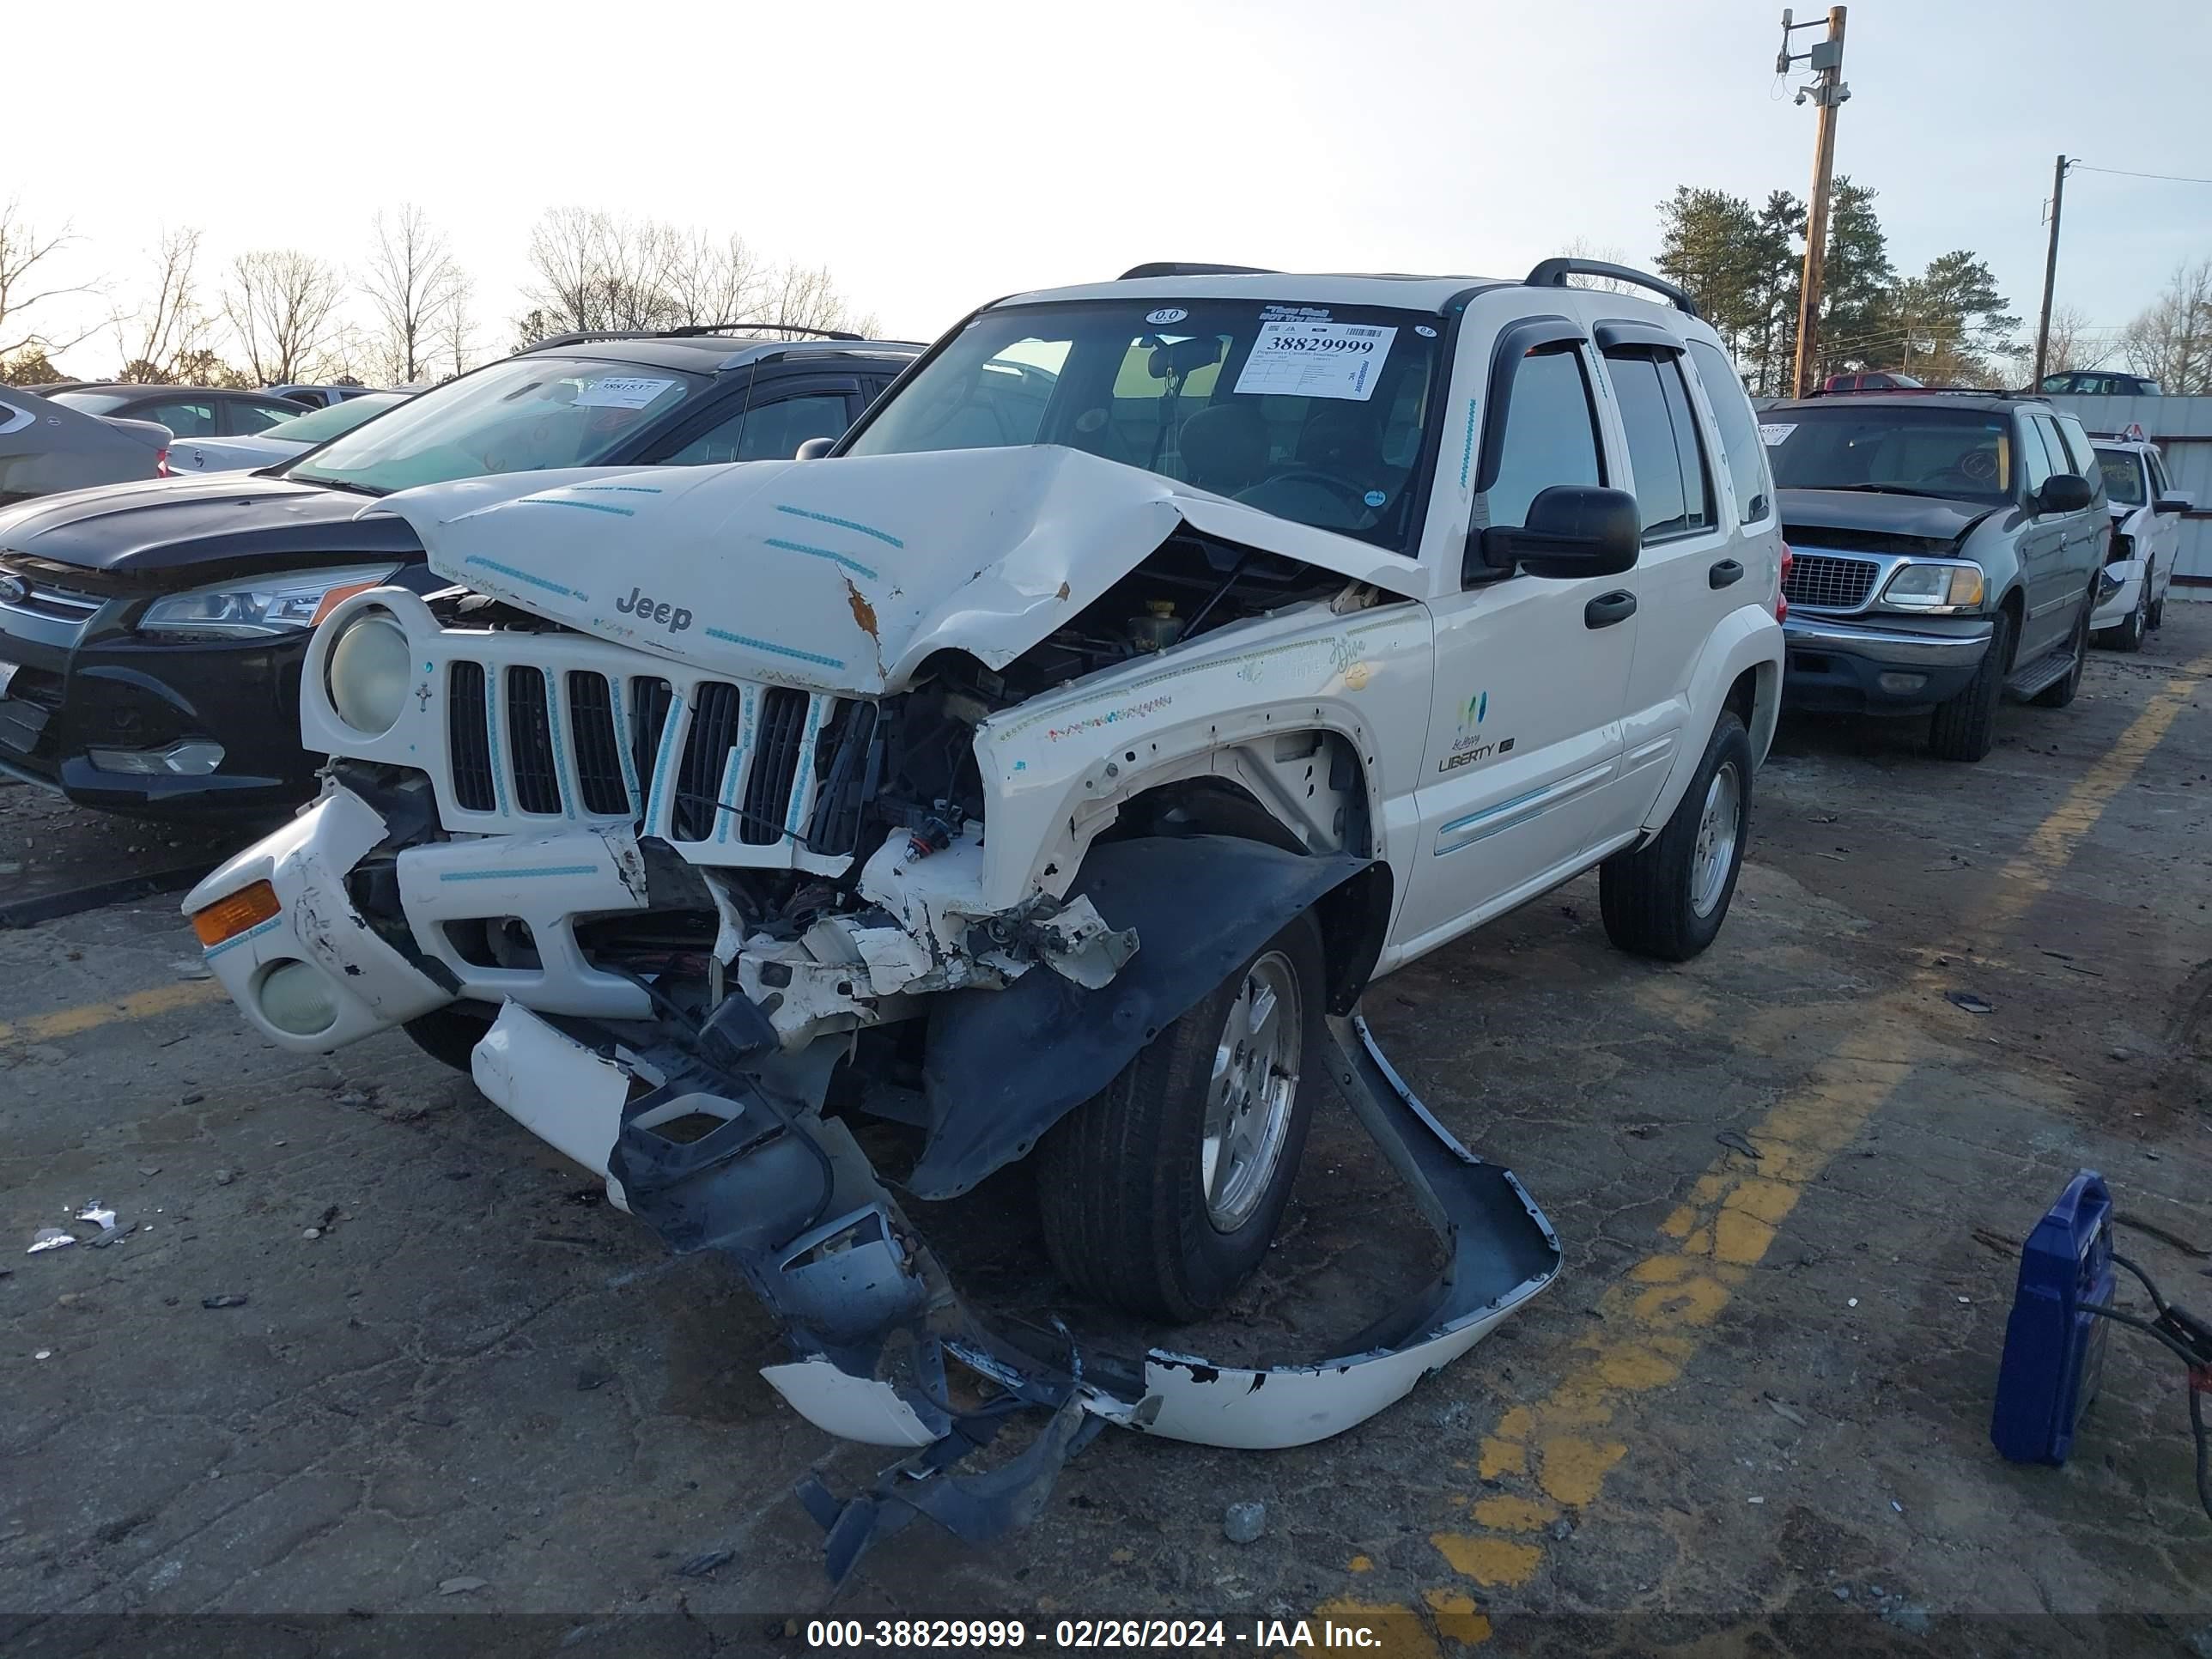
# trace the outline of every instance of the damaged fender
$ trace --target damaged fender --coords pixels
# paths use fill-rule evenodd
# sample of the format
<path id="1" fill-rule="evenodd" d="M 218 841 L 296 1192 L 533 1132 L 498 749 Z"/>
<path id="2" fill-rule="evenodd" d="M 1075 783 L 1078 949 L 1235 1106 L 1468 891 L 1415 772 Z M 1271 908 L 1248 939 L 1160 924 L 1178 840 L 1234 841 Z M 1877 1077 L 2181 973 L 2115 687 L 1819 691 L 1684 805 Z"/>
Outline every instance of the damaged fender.
<path id="1" fill-rule="evenodd" d="M 952 1198 L 1027 1152 L 1062 1115 L 1100 1091 L 1165 1027 L 1203 999 L 1286 924 L 1372 864 L 1355 855 L 1306 856 L 1236 836 L 1144 837 L 1094 845 L 1070 891 L 1088 900 L 1111 928 L 1134 930 L 1139 948 L 1107 984 L 1091 989 L 1060 973 L 1029 973 L 1003 989 L 952 992 L 932 1006 L 925 1073 L 929 1138 L 906 1187 L 924 1200 Z"/>

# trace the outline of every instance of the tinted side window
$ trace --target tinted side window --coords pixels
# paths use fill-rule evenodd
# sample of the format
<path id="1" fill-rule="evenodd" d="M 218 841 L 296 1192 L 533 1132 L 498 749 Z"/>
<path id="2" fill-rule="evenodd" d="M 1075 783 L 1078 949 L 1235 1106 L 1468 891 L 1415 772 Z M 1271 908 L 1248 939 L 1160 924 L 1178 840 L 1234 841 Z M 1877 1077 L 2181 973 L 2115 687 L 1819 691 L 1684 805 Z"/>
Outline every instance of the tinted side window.
<path id="1" fill-rule="evenodd" d="M 2069 459 L 2067 470 L 2094 479 L 2095 476 L 2094 449 L 2086 432 L 2076 416 L 2063 414 L 2057 417 L 2056 424 Z"/>
<path id="2" fill-rule="evenodd" d="M 144 404 L 129 411 L 129 418 L 149 420 L 166 425 L 177 438 L 217 436 L 216 413 L 211 403 L 174 401 Z"/>
<path id="3" fill-rule="evenodd" d="M 843 393 L 799 394 L 753 408 L 748 414 L 737 448 L 736 459 L 790 459 L 809 438 L 841 436 L 849 423 L 852 411 Z"/>
<path id="4" fill-rule="evenodd" d="M 2156 495 L 2164 498 L 2171 494 L 2171 487 L 2160 453 L 2153 450 L 2146 454 L 2152 486 Z"/>
<path id="5" fill-rule="evenodd" d="M 262 432 L 305 412 L 298 408 L 232 400 L 228 405 L 232 433 L 238 434 L 249 434 Z"/>
<path id="6" fill-rule="evenodd" d="M 2052 470 L 2051 459 L 2037 422 L 2031 417 L 2023 417 L 2017 427 L 2021 460 L 2022 489 L 2025 494 L 2032 497 L 2047 479 Z"/>
<path id="7" fill-rule="evenodd" d="M 1530 501 L 1545 489 L 1558 485 L 1596 485 L 1603 482 L 1597 431 L 1588 382 L 1577 353 L 1570 347 L 1534 351 L 1523 361 L 1513 378 L 1504 422 L 1498 477 L 1486 495 L 1490 525 L 1523 526 Z"/>
<path id="8" fill-rule="evenodd" d="M 1689 352 L 1714 411 L 1723 446 L 1723 459 L 1731 480 L 1743 522 L 1749 526 L 1768 517 L 1772 501 L 1770 476 L 1764 445 L 1759 441 L 1755 419 L 1738 377 L 1723 351 L 1701 339 L 1688 342 Z"/>
<path id="9" fill-rule="evenodd" d="M 1701 440 L 1674 356 L 1607 355 L 1607 365 L 1620 402 L 1646 544 L 1710 528 L 1713 521 Z"/>

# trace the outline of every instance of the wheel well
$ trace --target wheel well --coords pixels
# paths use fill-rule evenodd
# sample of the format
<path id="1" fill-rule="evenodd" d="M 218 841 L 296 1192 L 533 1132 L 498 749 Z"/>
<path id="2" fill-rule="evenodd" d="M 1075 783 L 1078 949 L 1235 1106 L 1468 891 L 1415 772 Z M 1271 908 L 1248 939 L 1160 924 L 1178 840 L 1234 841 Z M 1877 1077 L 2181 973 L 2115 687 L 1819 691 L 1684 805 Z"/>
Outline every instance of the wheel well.
<path id="1" fill-rule="evenodd" d="M 1248 788 L 1230 778 L 1208 776 L 1173 781 L 1141 793 L 1122 806 L 1115 823 L 1100 840 L 1151 835 L 1224 835 L 1261 842 L 1290 852 L 1306 854 L 1311 850 Z M 1395 890 L 1390 866 L 1379 859 L 1323 896 L 1314 908 L 1322 934 L 1328 1009 L 1334 1013 L 1347 1013 L 1357 1002 L 1384 945 Z M 1358 849 L 1371 853 L 1371 842 L 1362 837 Z M 1364 777 L 1357 797 L 1364 801 Z"/>
<path id="2" fill-rule="evenodd" d="M 1724 708 L 1735 714 L 1747 732 L 1753 729 L 1756 704 L 1759 667 L 1754 665 L 1742 672 L 1733 683 L 1724 700 Z"/>

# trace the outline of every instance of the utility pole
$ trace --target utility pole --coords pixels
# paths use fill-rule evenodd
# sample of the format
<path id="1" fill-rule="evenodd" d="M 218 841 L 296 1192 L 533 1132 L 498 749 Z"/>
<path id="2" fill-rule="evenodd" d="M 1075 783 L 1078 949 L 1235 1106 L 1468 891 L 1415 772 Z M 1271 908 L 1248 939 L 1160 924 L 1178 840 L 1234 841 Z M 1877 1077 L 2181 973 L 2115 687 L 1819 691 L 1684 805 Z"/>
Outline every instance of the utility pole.
<path id="1" fill-rule="evenodd" d="M 2030 389 L 2039 389 L 2046 371 L 2051 313 L 2052 309 L 2056 266 L 2058 251 L 2063 183 L 2069 166 L 2069 158 L 2062 154 L 2057 156 L 2054 176 L 2053 192 L 2050 205 L 2050 228 L 2045 280 L 2035 350 L 2033 376 Z"/>
<path id="2" fill-rule="evenodd" d="M 1794 23 L 1790 9 L 1782 15 L 1783 45 L 1776 64 L 1778 76 L 1787 76 L 1793 64 L 1803 60 L 1815 71 L 1814 80 L 1799 91 L 1796 101 L 1802 105 L 1810 96 L 1818 109 L 1815 154 L 1808 209 L 1796 347 L 1793 397 L 1808 396 L 1817 374 L 1817 331 L 1828 222 L 1837 111 L 1850 93 L 1840 77 L 1847 8 L 1835 5 L 1826 14 L 1826 37 L 1801 55 L 1790 52 L 1792 33 L 1820 26 L 1818 22 Z"/>

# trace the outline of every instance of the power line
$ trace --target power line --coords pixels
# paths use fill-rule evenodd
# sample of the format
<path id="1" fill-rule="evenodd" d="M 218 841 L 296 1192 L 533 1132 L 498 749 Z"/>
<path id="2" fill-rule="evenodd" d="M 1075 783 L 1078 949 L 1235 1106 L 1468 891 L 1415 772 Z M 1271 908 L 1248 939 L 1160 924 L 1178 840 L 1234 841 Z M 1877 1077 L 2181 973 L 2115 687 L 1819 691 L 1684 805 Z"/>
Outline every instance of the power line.
<path id="1" fill-rule="evenodd" d="M 2203 185 L 2212 185 L 2212 178 L 2199 178 L 2179 175 L 2166 175 L 2097 167 L 2075 161 L 2068 164 L 2070 170 L 2082 170 L 2123 176 L 2172 182 L 2182 182 Z"/>

